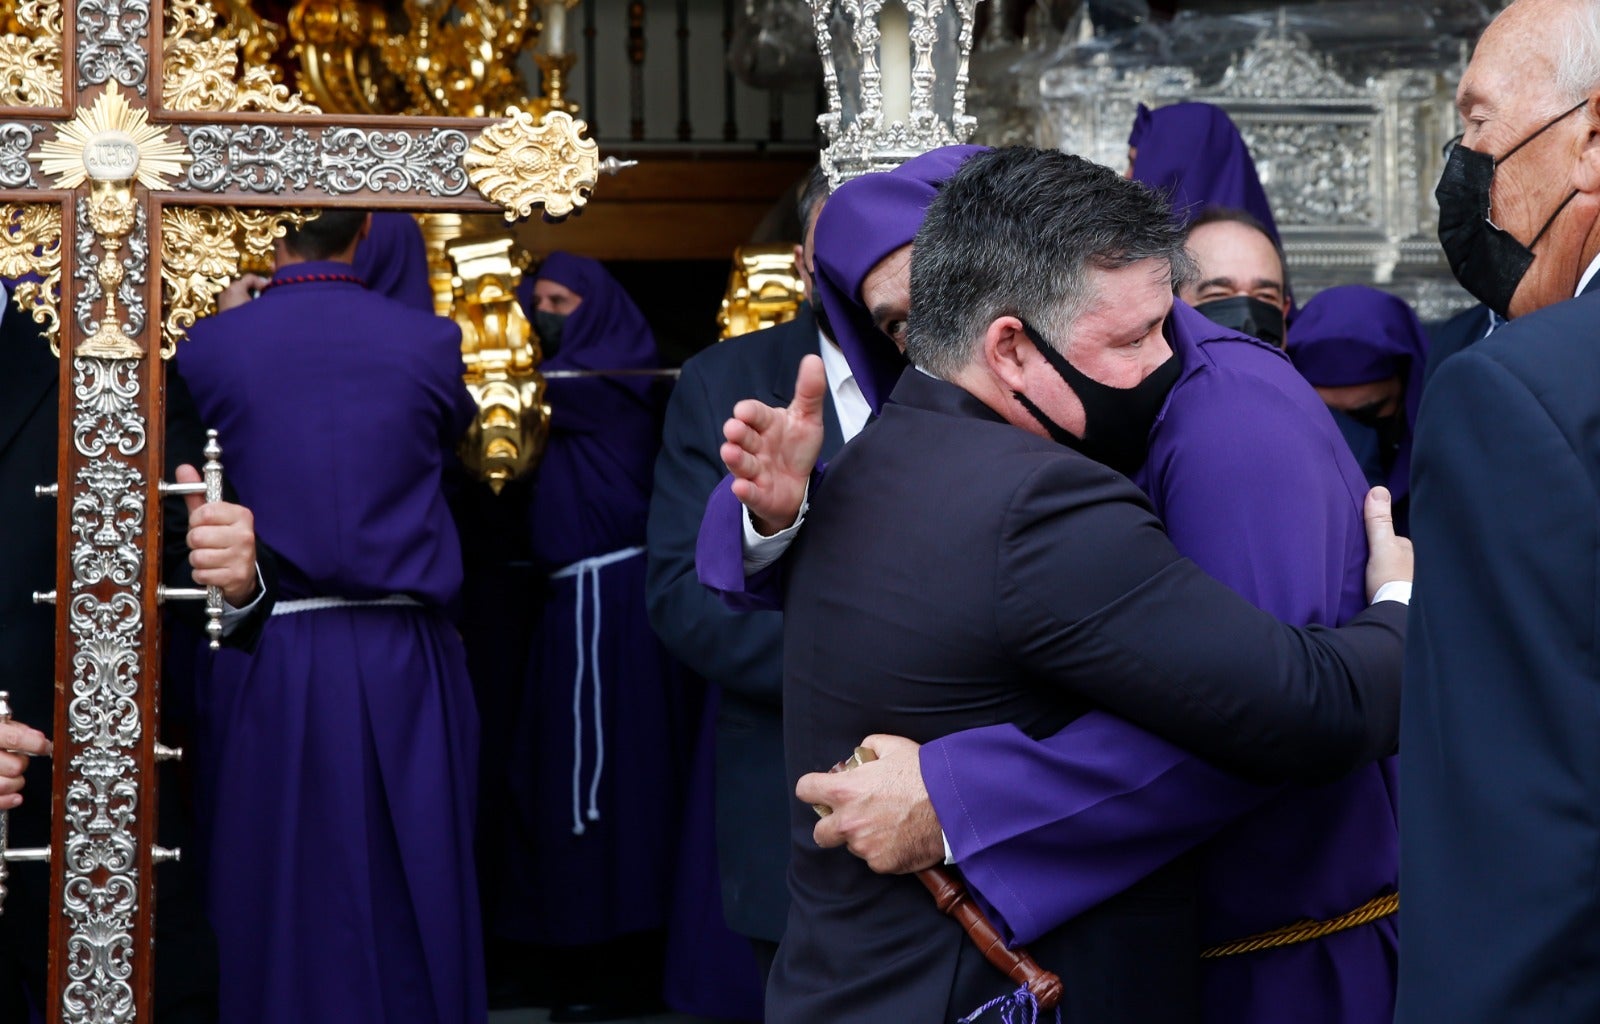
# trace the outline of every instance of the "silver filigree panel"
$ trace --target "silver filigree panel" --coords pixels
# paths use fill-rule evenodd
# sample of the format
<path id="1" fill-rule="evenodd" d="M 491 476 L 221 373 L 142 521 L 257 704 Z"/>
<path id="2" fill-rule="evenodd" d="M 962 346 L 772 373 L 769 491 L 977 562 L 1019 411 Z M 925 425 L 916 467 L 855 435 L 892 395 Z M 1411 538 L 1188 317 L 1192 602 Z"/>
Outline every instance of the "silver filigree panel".
<path id="1" fill-rule="evenodd" d="M 73 642 L 72 674 L 66 720 L 71 741 L 80 747 L 70 760 L 71 776 L 63 802 L 65 824 L 63 914 L 68 925 L 63 1002 L 65 1019 L 103 1024 L 130 1024 L 134 1019 L 133 963 L 135 918 L 138 908 L 138 749 L 143 733 L 139 696 L 141 674 L 143 538 L 148 488 L 143 474 L 126 459 L 143 451 L 147 432 L 140 405 L 139 361 L 78 357 L 74 359 L 74 446 L 90 461 L 76 473 L 71 499 L 72 573 L 67 619 Z"/>
<path id="2" fill-rule="evenodd" d="M 79 88 L 105 84 L 112 80 L 134 89 L 142 96 L 147 94 L 148 58 L 145 47 L 151 15 L 149 0 L 77 0 L 75 4 L 78 50 L 76 62 Z"/>
<path id="3" fill-rule="evenodd" d="M 1155 108 L 1186 100 L 1211 103 L 1226 109 L 1249 146 L 1284 240 L 1300 301 L 1333 284 L 1362 283 L 1388 288 L 1409 298 L 1426 294 L 1429 313 L 1464 297 L 1450 277 L 1434 235 L 1437 213 L 1431 192 L 1441 169 L 1440 146 L 1454 131 L 1452 76 L 1435 69 L 1396 67 L 1357 81 L 1347 80 L 1307 37 L 1280 29 L 1263 33 L 1207 84 L 1190 67 L 1111 62 L 1103 57 L 1048 67 L 1039 76 L 1039 140 L 1123 171 L 1128 165 L 1128 133 L 1139 102 Z"/>
<path id="4" fill-rule="evenodd" d="M 138 470 L 123 463 L 106 459 L 95 459 L 77 474 L 78 487 L 71 510 L 72 532 L 76 538 L 71 555 L 75 586 L 89 586 L 108 580 L 118 585 L 138 589 L 141 560 L 139 543 L 144 523 L 143 479 Z"/>
<path id="5" fill-rule="evenodd" d="M 91 458 L 98 458 L 113 450 L 125 456 L 136 454 L 142 449 L 146 439 L 145 420 L 138 407 L 140 388 L 137 361 L 76 357 L 74 361 L 74 442 L 78 451 Z"/>
<path id="6" fill-rule="evenodd" d="M 79 229 L 76 235 L 73 275 L 78 284 L 72 305 L 78 328 L 84 337 L 92 336 L 100 324 L 93 311 L 104 294 L 98 275 L 101 253 L 97 240 L 90 224 L 87 198 L 80 196 L 76 201 L 76 212 Z"/>
<path id="7" fill-rule="evenodd" d="M 438 197 L 461 196 L 470 186 L 461 160 L 471 142 L 465 133 L 451 128 L 420 131 L 329 128 L 319 133 L 264 125 L 236 126 L 196 126 L 183 128 L 192 162 L 179 188 L 207 192 L 234 190 L 258 193 L 302 191 L 312 186 L 336 195 L 364 192 L 415 193 Z"/>
<path id="8" fill-rule="evenodd" d="M 31 126 L 15 122 L 0 123 L 0 188 L 37 188 L 31 163 L 27 155 L 32 146 L 34 133 L 44 131 L 42 125 Z"/>
<path id="9" fill-rule="evenodd" d="M 1376 118 L 1359 118 L 1343 123 L 1331 120 L 1318 123 L 1252 122 L 1241 116 L 1238 124 L 1254 158 L 1263 184 L 1273 199 L 1273 213 L 1284 225 L 1319 225 L 1323 227 L 1360 227 L 1376 231 L 1385 229 L 1378 206 L 1381 194 L 1373 177 Z"/>

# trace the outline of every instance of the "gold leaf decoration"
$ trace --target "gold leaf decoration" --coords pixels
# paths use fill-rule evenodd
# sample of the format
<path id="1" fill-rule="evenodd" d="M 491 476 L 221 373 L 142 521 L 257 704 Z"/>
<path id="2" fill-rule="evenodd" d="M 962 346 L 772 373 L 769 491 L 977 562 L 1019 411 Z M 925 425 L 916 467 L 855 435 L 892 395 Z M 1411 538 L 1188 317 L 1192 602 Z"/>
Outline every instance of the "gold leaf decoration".
<path id="1" fill-rule="evenodd" d="M 270 67 L 275 79 L 277 69 L 272 63 L 277 50 L 283 41 L 284 35 L 283 28 L 275 23 L 259 16 L 254 10 L 250 0 L 222 0 L 230 33 L 238 37 L 245 64 L 251 67 L 259 66 Z"/>
<path id="2" fill-rule="evenodd" d="M 118 144 L 132 144 L 138 151 L 134 175 L 141 184 L 152 190 L 169 188 L 171 178 L 181 173 L 191 158 L 182 143 L 171 140 L 165 127 L 149 124 L 147 110 L 131 106 L 114 79 L 88 108 L 80 108 L 75 117 L 56 128 L 56 137 L 42 144 L 37 158 L 44 173 L 54 178 L 57 189 L 75 189 L 89 177 L 84 152 L 92 145 L 109 141 Z"/>
<path id="3" fill-rule="evenodd" d="M 59 355 L 59 289 L 61 270 L 61 207 L 56 204 L 2 204 L 0 208 L 0 276 L 15 279 L 31 273 L 39 275 L 43 280 L 31 278 L 17 282 L 12 298 L 17 308 L 43 326 L 53 352 Z"/>
<path id="4" fill-rule="evenodd" d="M 539 23 L 531 0 L 406 0 L 403 6 L 405 32 L 391 35 L 376 50 L 398 84 L 410 95 L 412 112 L 450 116 L 485 117 L 508 105 L 523 103 L 526 91 L 516 64 Z"/>
<path id="5" fill-rule="evenodd" d="M 295 210 L 235 209 L 171 206 L 162 208 L 162 278 L 164 302 L 162 357 L 171 358 L 187 331 L 197 320 L 216 311 L 216 299 L 225 285 L 239 276 L 242 262 L 270 255 L 274 239 L 281 237 L 287 224 L 303 224 L 314 214 Z"/>
<path id="6" fill-rule="evenodd" d="M 597 142 L 583 137 L 588 125 L 564 112 L 550 111 L 537 125 L 529 112 L 514 107 L 506 109 L 508 119 L 485 130 L 472 144 L 463 160 L 471 183 L 486 199 L 503 207 L 507 221 L 531 215 L 535 206 L 542 204 L 548 217 L 562 218 L 586 204 L 597 180 L 600 164 Z"/>
<path id="7" fill-rule="evenodd" d="M 27 34 L 11 34 L 0 36 L 0 106 L 59 106 L 63 99 L 61 41 L 65 15 L 59 0 L 26 0 L 15 8 L 15 22 Z"/>
<path id="8" fill-rule="evenodd" d="M 173 0 L 166 5 L 167 25 L 163 69 L 163 103 L 169 110 L 302 113 L 319 113 L 319 109 L 276 81 L 269 65 L 247 63 L 240 72 L 240 51 L 248 42 L 242 35 L 217 35 L 214 10 L 202 0 Z"/>

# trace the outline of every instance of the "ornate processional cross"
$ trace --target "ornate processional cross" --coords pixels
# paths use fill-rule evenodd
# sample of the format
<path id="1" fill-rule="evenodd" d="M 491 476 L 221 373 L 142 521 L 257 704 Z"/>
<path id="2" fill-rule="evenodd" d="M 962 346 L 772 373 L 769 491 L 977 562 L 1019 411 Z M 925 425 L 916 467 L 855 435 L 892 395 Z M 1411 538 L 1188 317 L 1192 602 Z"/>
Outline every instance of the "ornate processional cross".
<path id="1" fill-rule="evenodd" d="M 345 204 L 423 210 L 504 210 L 508 218 L 543 209 L 558 218 L 585 203 L 598 171 L 598 149 L 567 114 L 553 113 L 537 125 L 527 113 L 508 111 L 508 120 L 323 116 L 257 67 L 239 68 L 239 42 L 220 34 L 207 0 L 21 0 L 16 18 L 27 35 L 0 36 L 0 276 L 39 275 L 16 288 L 16 306 L 42 324 L 61 357 L 60 447 L 57 492 L 58 567 L 55 591 L 57 641 L 50 877 L 52 889 L 49 1021 L 106 1024 L 151 1020 L 153 867 L 176 854 L 156 848 L 155 762 L 174 753 L 158 744 L 159 604 L 167 596 L 159 582 L 164 409 L 163 362 L 248 254 L 265 252 L 291 209 Z"/>

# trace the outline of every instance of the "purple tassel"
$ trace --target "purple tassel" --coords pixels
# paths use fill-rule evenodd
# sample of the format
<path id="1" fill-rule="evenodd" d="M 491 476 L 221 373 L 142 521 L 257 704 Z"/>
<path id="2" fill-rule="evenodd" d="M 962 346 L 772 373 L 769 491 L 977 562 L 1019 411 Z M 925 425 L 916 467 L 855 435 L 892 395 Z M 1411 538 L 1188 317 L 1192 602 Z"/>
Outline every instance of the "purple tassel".
<path id="1" fill-rule="evenodd" d="M 962 1018 L 957 1024 L 976 1024 L 979 1018 L 993 1008 L 999 1007 L 1001 1024 L 1038 1024 L 1039 1016 L 1039 1007 L 1035 998 L 1025 985 L 1014 992 L 993 999 L 968 1016 Z M 1059 1006 L 1055 1009 L 1055 1024 L 1061 1024 L 1061 1012 Z"/>

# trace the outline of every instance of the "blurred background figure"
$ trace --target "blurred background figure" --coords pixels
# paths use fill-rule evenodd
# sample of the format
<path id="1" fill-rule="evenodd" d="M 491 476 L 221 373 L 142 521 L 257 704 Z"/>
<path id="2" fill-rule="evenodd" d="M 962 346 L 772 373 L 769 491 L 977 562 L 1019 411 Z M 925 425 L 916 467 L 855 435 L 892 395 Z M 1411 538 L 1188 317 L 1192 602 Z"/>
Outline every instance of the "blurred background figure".
<path id="1" fill-rule="evenodd" d="M 1328 405 L 1371 485 L 1384 485 L 1392 491 L 1396 531 L 1408 535 L 1411 451 L 1428 354 L 1428 337 L 1413 310 L 1400 298 L 1368 286 L 1351 285 L 1324 290 L 1307 303 L 1289 331 L 1288 350 L 1291 360 Z"/>

